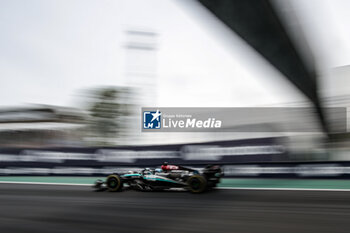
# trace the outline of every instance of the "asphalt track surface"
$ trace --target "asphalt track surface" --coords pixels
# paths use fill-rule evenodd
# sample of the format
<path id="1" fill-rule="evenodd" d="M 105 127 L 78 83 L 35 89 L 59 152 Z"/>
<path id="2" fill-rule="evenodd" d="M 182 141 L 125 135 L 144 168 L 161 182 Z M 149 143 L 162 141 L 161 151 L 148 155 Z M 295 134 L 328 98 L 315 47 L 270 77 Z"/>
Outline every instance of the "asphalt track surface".
<path id="1" fill-rule="evenodd" d="M 308 232 L 327 232 L 331 233 L 342 232 L 350 232 L 350 193 L 339 191 L 284 191 L 250 190 L 216 190 L 202 194 L 192 194 L 178 191 L 168 192 L 147 192 L 127 191 L 118 193 L 104 192 L 93 192 L 90 187 L 83 186 L 36 185 L 28 184 L 0 184 L 0 233 L 25 232 L 82 232 L 86 233 L 119 232 L 198 232 L 202 233 L 211 232 L 264 232 L 268 233 L 275 232 Z"/>

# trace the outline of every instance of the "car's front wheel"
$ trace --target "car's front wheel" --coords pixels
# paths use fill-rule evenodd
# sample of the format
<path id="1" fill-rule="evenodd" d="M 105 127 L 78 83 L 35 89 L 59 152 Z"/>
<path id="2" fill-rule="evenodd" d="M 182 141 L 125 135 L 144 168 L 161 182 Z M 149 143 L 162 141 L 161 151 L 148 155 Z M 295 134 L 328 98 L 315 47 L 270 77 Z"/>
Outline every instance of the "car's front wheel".
<path id="1" fill-rule="evenodd" d="M 108 191 L 114 192 L 121 191 L 123 184 L 122 186 L 122 182 L 119 176 L 120 175 L 112 174 L 114 175 L 109 175 L 106 180 L 106 185 L 108 189 Z"/>

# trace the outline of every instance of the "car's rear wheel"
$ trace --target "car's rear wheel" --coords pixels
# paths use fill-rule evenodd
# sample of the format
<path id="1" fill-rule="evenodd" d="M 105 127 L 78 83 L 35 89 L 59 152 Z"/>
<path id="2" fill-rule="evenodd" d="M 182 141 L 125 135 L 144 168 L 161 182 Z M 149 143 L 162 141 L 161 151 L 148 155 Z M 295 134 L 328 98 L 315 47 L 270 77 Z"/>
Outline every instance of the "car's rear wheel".
<path id="1" fill-rule="evenodd" d="M 187 181 L 188 187 L 189 190 L 193 193 L 200 193 L 205 191 L 207 186 L 207 182 L 205 178 L 203 176 L 199 175 L 194 175 L 190 177 L 189 177 Z"/>
<path id="2" fill-rule="evenodd" d="M 114 175 L 109 175 L 106 180 L 106 185 L 108 189 L 108 191 L 115 192 L 120 191 L 122 188 L 122 182 L 119 176 L 120 175 L 112 174 Z"/>

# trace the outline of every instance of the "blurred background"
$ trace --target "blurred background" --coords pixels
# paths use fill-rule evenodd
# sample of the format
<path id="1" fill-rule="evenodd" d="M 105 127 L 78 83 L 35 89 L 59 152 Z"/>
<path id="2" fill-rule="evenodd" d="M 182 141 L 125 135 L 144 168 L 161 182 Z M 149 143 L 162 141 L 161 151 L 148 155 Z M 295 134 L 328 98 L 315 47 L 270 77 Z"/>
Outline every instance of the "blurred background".
<path id="1" fill-rule="evenodd" d="M 259 1 L 248 3 L 244 1 L 174 0 L 118 0 L 84 1 L 2 0 L 0 10 L 0 148 L 58 148 L 188 144 L 195 143 L 249 139 L 274 138 L 282 144 L 288 153 L 287 160 L 349 160 L 349 135 L 346 128 L 342 133 L 331 130 L 339 119 L 326 109 L 332 107 L 344 107 L 345 116 L 350 99 L 350 87 L 348 77 L 350 73 L 350 35 L 347 31 L 349 2 L 345 0 L 327 0 Z M 297 132 L 289 130 L 258 132 L 174 133 L 141 133 L 140 127 L 141 107 L 308 107 L 312 116 L 313 132 Z M 244 125 L 283 127 L 293 119 L 279 119 L 274 116 L 264 116 L 260 119 L 250 116 L 243 116 Z M 250 144 L 249 140 L 243 145 Z"/>
<path id="2" fill-rule="evenodd" d="M 347 113 L 350 102 L 350 1 L 344 0 L 77 0 L 0 0 L 0 232 L 97 232 L 257 232 L 261 233 L 282 232 L 349 232 L 350 192 L 350 138 Z M 198 195 L 175 191 L 157 192 L 91 192 L 91 185 L 98 179 L 105 179 L 106 175 L 157 167 L 165 161 L 199 169 L 209 164 L 220 164 L 225 172 L 217 189 Z M 217 115 L 225 117 L 226 128 L 216 132 L 141 132 L 141 107 L 158 108 L 189 107 L 189 114 L 196 113 L 198 107 L 208 109 L 200 113 L 209 117 L 213 107 L 221 107 Z M 244 108 L 247 114 L 227 115 L 228 108 Z"/>

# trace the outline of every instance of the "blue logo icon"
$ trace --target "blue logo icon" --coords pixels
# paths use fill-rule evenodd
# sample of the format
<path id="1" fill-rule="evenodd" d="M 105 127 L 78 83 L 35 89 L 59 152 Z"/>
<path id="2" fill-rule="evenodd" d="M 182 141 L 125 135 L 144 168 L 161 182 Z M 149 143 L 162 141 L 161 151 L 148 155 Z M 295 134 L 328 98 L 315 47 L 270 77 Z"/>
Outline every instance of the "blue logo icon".
<path id="1" fill-rule="evenodd" d="M 144 111 L 143 114 L 143 125 L 144 129 L 160 129 L 161 127 L 161 111 L 160 113 L 158 109 L 157 111 Z"/>

